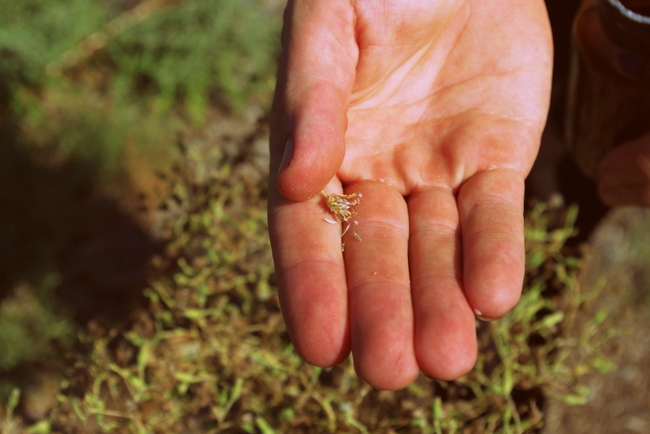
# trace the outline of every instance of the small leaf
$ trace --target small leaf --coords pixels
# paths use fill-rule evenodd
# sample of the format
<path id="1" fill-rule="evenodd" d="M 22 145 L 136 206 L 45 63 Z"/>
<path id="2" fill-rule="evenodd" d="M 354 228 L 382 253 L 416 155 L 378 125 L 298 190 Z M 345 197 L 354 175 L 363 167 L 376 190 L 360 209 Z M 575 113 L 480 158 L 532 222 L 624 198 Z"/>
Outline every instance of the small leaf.
<path id="1" fill-rule="evenodd" d="M 543 328 L 550 328 L 560 323 L 564 318 L 564 313 L 560 311 L 559 311 L 548 315 L 544 316 L 542 320 L 540 322 L 540 327 Z"/>
<path id="2" fill-rule="evenodd" d="M 267 421 L 260 416 L 257 416 L 255 420 L 258 427 L 262 433 L 263 434 L 275 434 L 276 432 Z"/>

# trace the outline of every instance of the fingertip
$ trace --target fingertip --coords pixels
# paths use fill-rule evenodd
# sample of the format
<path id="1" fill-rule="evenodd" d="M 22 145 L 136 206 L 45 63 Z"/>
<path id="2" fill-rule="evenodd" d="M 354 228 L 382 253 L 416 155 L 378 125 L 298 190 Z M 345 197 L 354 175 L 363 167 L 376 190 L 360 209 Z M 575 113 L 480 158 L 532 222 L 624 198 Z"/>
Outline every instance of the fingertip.
<path id="1" fill-rule="evenodd" d="M 477 345 L 456 349 L 440 358 L 438 366 L 427 366 L 423 367 L 423 371 L 428 376 L 437 380 L 446 381 L 454 381 L 468 374 L 475 366 L 477 358 Z"/>
<path id="2" fill-rule="evenodd" d="M 331 367 L 345 360 L 350 350 L 350 338 L 344 275 L 329 263 L 321 261 L 312 261 L 278 273 L 279 301 L 289 336 L 296 352 L 306 362 L 319 367 Z"/>
<path id="3" fill-rule="evenodd" d="M 485 220 L 480 229 L 470 230 L 465 239 L 465 251 L 463 275 L 464 294 L 475 315 L 484 318 L 494 319 L 502 317 L 515 307 L 520 298 L 523 286 L 525 270 L 525 249 L 523 239 L 523 228 L 520 234 L 518 229 L 511 232 L 500 230 L 498 222 L 492 226 L 490 221 L 497 218 L 493 217 Z M 503 208 L 500 214 L 505 221 L 509 213 Z M 513 228 L 521 224 L 512 224 Z M 495 217 L 500 212 L 494 212 Z"/>
<path id="4" fill-rule="evenodd" d="M 373 360 L 368 360 L 358 357 L 354 358 L 355 369 L 360 378 L 376 389 L 394 391 L 403 389 L 407 387 L 415 381 L 419 375 L 420 370 L 413 356 L 413 352 L 412 348 L 405 348 L 396 351 L 392 357 L 385 353 Z"/>
<path id="5" fill-rule="evenodd" d="M 282 157 L 277 167 L 277 189 L 287 198 L 294 201 L 304 201 L 317 195 L 336 174 L 342 164 L 345 153 L 344 137 L 347 126 L 347 100 L 341 91 L 326 83 L 316 83 L 302 93 L 301 102 L 294 105 L 287 116 L 294 120 L 290 123 L 293 127 L 282 151 Z"/>
<path id="6" fill-rule="evenodd" d="M 503 317 L 515 307 L 519 301 L 523 287 L 523 270 L 520 278 L 515 280 L 515 273 L 511 271 L 506 275 L 499 276 L 495 274 L 501 274 L 502 269 L 496 267 L 491 270 L 493 278 L 485 278 L 489 271 L 485 272 L 482 276 L 478 276 L 480 280 L 470 278 L 466 279 L 466 296 L 471 307 L 476 317 L 486 320 L 493 320 Z M 504 266 L 503 269 L 513 270 L 519 268 L 517 264 L 512 266 Z"/>
<path id="7" fill-rule="evenodd" d="M 439 319 L 434 321 L 435 325 L 418 327 L 417 331 L 415 351 L 419 366 L 426 375 L 439 380 L 448 381 L 456 380 L 471 371 L 475 365 L 477 357 L 477 344 L 474 319 L 464 315 L 455 319 L 448 317 L 443 320 Z"/>
<path id="8" fill-rule="evenodd" d="M 386 286 L 383 292 L 379 283 L 366 293 L 374 299 L 359 298 L 359 294 L 351 294 L 351 342 L 355 369 L 359 377 L 378 390 L 399 390 L 409 386 L 419 375 L 420 370 L 415 357 L 413 343 L 412 313 L 410 303 L 406 304 L 404 298 L 396 294 L 395 287 Z"/>
<path id="9" fill-rule="evenodd" d="M 453 381 L 458 379 L 470 372 L 474 368 L 477 358 L 477 354 L 476 345 L 472 346 L 456 348 L 444 354 L 437 354 L 435 357 L 429 354 L 425 355 L 421 355 L 422 360 L 427 360 L 421 364 L 421 369 L 428 377 L 443 381 Z M 436 363 L 431 363 L 434 359 Z"/>
<path id="10" fill-rule="evenodd" d="M 376 390 L 396 391 L 404 389 L 410 386 L 417 378 L 419 374 L 419 370 L 397 376 L 387 376 L 382 373 L 377 376 L 366 376 L 361 378 Z"/>
<path id="11" fill-rule="evenodd" d="M 325 305 L 321 300 L 314 300 L 313 304 L 321 307 L 317 309 L 306 307 L 293 307 L 292 304 L 296 304 L 296 300 L 283 303 L 283 314 L 290 339 L 295 351 L 303 360 L 312 365 L 325 368 L 334 366 L 342 362 L 348 357 L 350 350 L 350 340 L 345 317 L 344 306 L 337 306 L 336 300 L 330 300 L 329 305 Z"/>
<path id="12" fill-rule="evenodd" d="M 294 349 L 300 358 L 309 364 L 323 368 L 327 368 L 335 366 L 346 360 L 349 355 L 349 342 L 335 342 L 331 338 L 329 343 L 334 343 L 334 345 L 329 344 L 322 341 L 323 335 L 327 333 L 319 329 L 317 333 L 302 332 L 304 336 L 300 339 L 291 338 Z M 320 345 L 314 345 L 312 340 L 309 336 L 316 338 Z"/>
<path id="13" fill-rule="evenodd" d="M 316 154 L 303 159 L 295 158 L 282 170 L 278 173 L 276 184 L 278 191 L 287 199 L 298 202 L 309 200 L 319 194 L 327 184 L 335 175 L 342 161 L 342 157 L 336 158 L 332 155 L 322 157 L 320 161 L 313 161 L 318 159 Z M 331 159 L 329 162 L 321 161 L 325 158 Z"/>

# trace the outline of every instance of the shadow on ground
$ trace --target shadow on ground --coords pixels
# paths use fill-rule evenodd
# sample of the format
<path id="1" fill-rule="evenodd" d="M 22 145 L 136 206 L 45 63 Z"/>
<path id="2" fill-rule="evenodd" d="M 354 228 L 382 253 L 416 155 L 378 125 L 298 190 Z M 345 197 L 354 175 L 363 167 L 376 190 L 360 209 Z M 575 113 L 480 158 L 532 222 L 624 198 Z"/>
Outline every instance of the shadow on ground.
<path id="1" fill-rule="evenodd" d="M 93 317 L 103 317 L 117 320 L 124 317 L 141 295 L 149 261 L 161 248 L 137 223 L 132 216 L 121 210 L 117 202 L 101 192 L 98 186 L 97 166 L 90 162 L 74 160 L 53 164 L 47 154 L 30 152 L 18 138 L 17 129 L 6 116 L 0 127 L 0 297 L 4 298 L 11 294 L 16 286 L 23 283 L 38 286 L 41 280 L 52 274 L 57 276 L 56 295 L 63 305 L 72 310 L 77 320 L 85 321 Z"/>

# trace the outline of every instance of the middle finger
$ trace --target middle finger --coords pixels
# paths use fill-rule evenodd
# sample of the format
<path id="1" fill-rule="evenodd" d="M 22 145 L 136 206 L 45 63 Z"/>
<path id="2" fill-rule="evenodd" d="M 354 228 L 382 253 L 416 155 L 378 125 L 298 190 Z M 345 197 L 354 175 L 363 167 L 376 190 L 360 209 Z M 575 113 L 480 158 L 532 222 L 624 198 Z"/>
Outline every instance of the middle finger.
<path id="1" fill-rule="evenodd" d="M 352 350 L 357 373 L 374 387 L 381 389 L 399 389 L 407 386 L 420 374 L 413 350 L 413 319 L 408 260 L 408 211 L 404 199 L 397 190 L 380 182 L 363 181 L 348 187 L 346 193 L 362 193 L 362 200 L 354 209 L 359 213 L 351 219 L 351 226 L 345 237 L 345 259 L 348 284 Z"/>

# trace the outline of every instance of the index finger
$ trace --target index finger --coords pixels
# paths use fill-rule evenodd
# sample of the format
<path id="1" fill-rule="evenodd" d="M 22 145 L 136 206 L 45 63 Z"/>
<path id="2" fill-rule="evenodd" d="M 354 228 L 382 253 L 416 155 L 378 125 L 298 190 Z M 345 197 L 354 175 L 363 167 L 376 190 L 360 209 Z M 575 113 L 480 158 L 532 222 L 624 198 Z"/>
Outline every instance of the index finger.
<path id="1" fill-rule="evenodd" d="M 269 228 L 278 285 L 281 308 L 292 342 L 298 354 L 309 363 L 323 367 L 336 365 L 345 359 L 349 353 L 348 310 L 346 278 L 341 246 L 340 225 L 328 223 L 324 218 L 331 218 L 319 196 L 306 201 L 294 202 L 284 198 L 277 190 L 272 189 L 269 200 Z"/>

